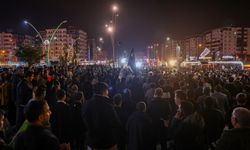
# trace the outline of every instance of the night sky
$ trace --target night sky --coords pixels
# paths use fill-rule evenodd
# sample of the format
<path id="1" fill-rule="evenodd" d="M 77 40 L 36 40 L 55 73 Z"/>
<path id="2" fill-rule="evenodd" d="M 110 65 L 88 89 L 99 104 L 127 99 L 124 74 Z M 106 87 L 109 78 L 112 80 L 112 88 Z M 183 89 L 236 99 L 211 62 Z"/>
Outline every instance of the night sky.
<path id="1" fill-rule="evenodd" d="M 0 29 L 12 28 L 20 32 L 28 34 L 34 34 L 34 31 L 29 27 L 25 27 L 22 22 L 25 18 L 40 30 L 47 28 L 52 28 L 58 25 L 63 20 L 68 20 L 68 23 L 63 26 L 72 25 L 85 30 L 88 34 L 88 36 L 93 38 L 104 37 L 105 44 L 110 44 L 110 39 L 105 31 L 104 25 L 110 20 L 112 15 L 111 6 L 114 2 L 118 4 L 120 8 L 119 13 L 117 29 L 117 41 L 119 41 L 119 49 L 129 49 L 134 48 L 137 50 L 144 50 L 147 45 L 168 36 L 175 39 L 179 39 L 201 33 L 207 30 L 226 25 L 239 25 L 250 26 L 250 3 L 246 0 L 162 0 L 118 0 L 114 1 L 110 0 L 1 0 Z"/>

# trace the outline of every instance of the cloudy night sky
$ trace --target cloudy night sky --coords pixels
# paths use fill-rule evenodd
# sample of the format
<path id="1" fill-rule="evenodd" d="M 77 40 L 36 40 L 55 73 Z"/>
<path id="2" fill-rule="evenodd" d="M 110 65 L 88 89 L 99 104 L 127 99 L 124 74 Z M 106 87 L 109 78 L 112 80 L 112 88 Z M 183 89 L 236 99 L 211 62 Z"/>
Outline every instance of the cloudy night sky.
<path id="1" fill-rule="evenodd" d="M 23 24 L 25 18 L 40 30 L 56 27 L 62 20 L 68 20 L 68 23 L 63 26 L 72 25 L 84 30 L 88 33 L 89 38 L 97 38 L 101 36 L 104 37 L 105 44 L 109 44 L 110 40 L 105 30 L 104 25 L 110 21 L 112 16 L 111 5 L 115 3 L 119 5 L 119 16 L 117 22 L 117 30 L 116 37 L 120 44 L 120 49 L 129 49 L 134 48 L 141 51 L 145 49 L 148 44 L 162 39 L 168 36 L 175 39 L 179 39 L 201 33 L 207 30 L 227 25 L 237 25 L 250 26 L 250 3 L 246 0 L 162 0 L 118 0 L 114 1 L 108 0 L 1 0 L 0 29 L 3 30 L 9 28 L 15 29 L 16 31 L 28 34 L 35 34 L 33 30 Z"/>

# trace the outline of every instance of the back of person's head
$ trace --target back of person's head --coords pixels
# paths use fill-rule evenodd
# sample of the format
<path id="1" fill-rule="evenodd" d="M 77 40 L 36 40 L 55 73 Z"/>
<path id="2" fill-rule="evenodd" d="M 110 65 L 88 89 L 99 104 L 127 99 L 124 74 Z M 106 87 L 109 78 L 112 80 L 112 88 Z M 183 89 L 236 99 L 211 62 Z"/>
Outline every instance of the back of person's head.
<path id="1" fill-rule="evenodd" d="M 229 78 L 229 82 L 233 82 L 234 80 L 234 79 L 231 75 Z"/>
<path id="2" fill-rule="evenodd" d="M 150 88 L 155 88 L 156 86 L 157 85 L 153 82 L 150 83 Z"/>
<path id="3" fill-rule="evenodd" d="M 74 98 L 75 102 L 79 102 L 83 103 L 85 100 L 85 98 L 83 92 L 79 91 L 75 94 Z"/>
<path id="4" fill-rule="evenodd" d="M 78 86 L 75 84 L 73 84 L 71 88 L 71 89 L 73 92 L 77 92 L 78 90 Z"/>
<path id="5" fill-rule="evenodd" d="M 116 106 L 120 106 L 122 103 L 122 95 L 118 93 L 119 94 L 115 94 L 113 98 L 114 103 Z"/>
<path id="6" fill-rule="evenodd" d="M 186 116 L 190 115 L 194 113 L 194 107 L 192 103 L 188 101 L 182 101 L 181 104 L 181 110 L 184 116 Z"/>
<path id="7" fill-rule="evenodd" d="M 222 86 L 218 84 L 218 85 L 215 86 L 215 91 L 220 92 L 222 91 Z"/>
<path id="8" fill-rule="evenodd" d="M 236 96 L 236 102 L 241 105 L 245 105 L 247 101 L 247 95 L 244 93 L 238 93 Z"/>
<path id="9" fill-rule="evenodd" d="M 238 107 L 234 109 L 232 113 L 232 118 L 235 118 L 230 120 L 234 120 L 236 121 L 232 122 L 233 126 L 236 127 L 236 122 L 239 126 L 240 127 L 250 127 L 250 111 L 246 108 L 240 107 Z"/>
<path id="10" fill-rule="evenodd" d="M 44 108 L 47 103 L 48 102 L 44 101 L 32 100 L 33 101 L 29 101 L 29 102 L 25 107 L 25 111 L 24 109 L 25 116 L 28 121 L 32 123 L 38 120 L 40 115 L 42 115 L 44 112 Z"/>
<path id="11" fill-rule="evenodd" d="M 179 99 L 183 101 L 186 100 L 186 93 L 182 90 L 177 90 L 176 89 L 175 94 Z"/>
<path id="12" fill-rule="evenodd" d="M 31 77 L 35 74 L 34 73 L 33 71 L 27 70 L 25 73 L 25 78 Z"/>
<path id="13" fill-rule="evenodd" d="M 109 89 L 109 87 L 107 83 L 103 82 L 99 82 L 95 84 L 94 87 L 95 94 L 98 94 L 102 95 L 105 91 Z"/>
<path id="14" fill-rule="evenodd" d="M 163 89 L 161 88 L 156 88 L 154 93 L 154 97 L 162 97 L 163 93 Z"/>
<path id="15" fill-rule="evenodd" d="M 142 112 L 146 112 L 146 103 L 141 101 L 142 102 L 138 102 L 136 105 L 136 107 L 137 111 Z"/>
<path id="16" fill-rule="evenodd" d="M 214 97 L 210 96 L 209 96 L 207 97 L 206 97 L 204 102 L 205 106 L 205 108 L 216 108 L 216 99 Z"/>
<path id="17" fill-rule="evenodd" d="M 65 90 L 61 89 L 59 90 L 58 90 L 56 94 L 57 94 L 57 97 L 59 100 L 63 100 L 66 95 L 66 94 Z"/>
<path id="18" fill-rule="evenodd" d="M 203 94 L 206 95 L 210 95 L 211 89 L 210 87 L 205 87 L 203 90 Z"/>
<path id="19" fill-rule="evenodd" d="M 43 86 L 39 86 L 36 91 L 35 94 L 36 97 L 45 97 L 46 95 L 46 88 Z"/>

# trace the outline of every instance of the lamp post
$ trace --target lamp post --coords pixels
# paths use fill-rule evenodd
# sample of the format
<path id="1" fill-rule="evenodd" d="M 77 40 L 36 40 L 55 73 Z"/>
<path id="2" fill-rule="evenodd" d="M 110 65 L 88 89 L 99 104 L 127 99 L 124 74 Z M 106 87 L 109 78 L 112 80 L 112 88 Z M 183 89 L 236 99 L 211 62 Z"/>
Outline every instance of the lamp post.
<path id="1" fill-rule="evenodd" d="M 35 30 L 42 42 L 43 45 L 44 43 L 45 47 L 46 49 L 46 45 L 48 45 L 47 52 L 47 61 L 46 59 L 47 65 L 50 65 L 49 57 L 50 49 L 50 45 L 51 43 L 54 39 L 55 34 L 61 26 L 65 23 L 67 23 L 67 20 L 65 20 L 61 22 L 54 31 L 51 36 L 48 40 L 44 40 L 41 35 L 38 31 L 30 22 L 26 21 L 24 21 L 24 23 L 30 26 Z"/>

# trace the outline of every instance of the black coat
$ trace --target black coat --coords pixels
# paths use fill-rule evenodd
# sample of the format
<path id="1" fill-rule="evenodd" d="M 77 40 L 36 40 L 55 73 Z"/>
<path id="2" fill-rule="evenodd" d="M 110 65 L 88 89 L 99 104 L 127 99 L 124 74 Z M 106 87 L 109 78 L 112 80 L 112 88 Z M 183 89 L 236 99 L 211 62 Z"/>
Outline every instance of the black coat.
<path id="1" fill-rule="evenodd" d="M 218 142 L 217 147 L 216 145 L 216 150 L 250 150 L 250 128 L 235 128 L 224 132 Z"/>
<path id="2" fill-rule="evenodd" d="M 82 104 L 79 102 L 74 102 L 70 104 L 70 109 L 72 117 L 71 128 L 72 126 L 72 134 L 74 139 L 84 138 L 84 137 L 86 133 L 86 125 L 83 118 L 82 117 Z"/>
<path id="3" fill-rule="evenodd" d="M 203 128 L 193 123 L 192 122 L 193 114 L 187 117 L 181 122 L 180 123 L 176 130 L 174 137 L 175 145 L 175 149 L 178 150 L 201 150 L 205 149 L 205 138 L 203 130 Z"/>
<path id="4" fill-rule="evenodd" d="M 209 108 L 207 108 L 202 114 L 203 117 L 205 122 L 205 132 L 208 144 L 209 144 L 217 140 L 220 136 L 223 131 L 223 130 L 225 126 L 225 117 L 222 112 L 217 109 Z"/>
<path id="5" fill-rule="evenodd" d="M 86 121 L 88 131 L 87 136 L 87 143 L 91 148 L 102 149 L 108 148 L 113 146 L 117 144 L 117 136 L 119 132 L 121 129 L 121 124 L 118 117 L 113 105 L 111 99 L 103 96 L 97 95 L 93 95 L 92 99 L 88 100 L 84 110 L 84 117 Z"/>
<path id="6" fill-rule="evenodd" d="M 152 122 L 154 133 L 157 139 L 157 140 L 166 139 L 167 134 L 166 132 L 166 128 L 164 126 L 164 121 L 163 123 L 162 119 L 166 120 L 170 119 L 171 115 L 171 109 L 169 101 L 165 100 L 161 98 L 155 98 L 149 105 L 149 113 L 152 118 Z"/>
<path id="7" fill-rule="evenodd" d="M 59 150 L 59 142 L 55 135 L 49 130 L 41 126 L 29 125 L 26 131 L 23 132 L 19 134 L 18 135 L 16 139 L 15 150 Z"/>
<path id="8" fill-rule="evenodd" d="M 27 104 L 28 102 L 32 97 L 32 83 L 25 79 L 24 79 L 18 83 L 17 88 L 17 104 L 18 106 L 21 105 L 23 106 Z"/>
<path id="9" fill-rule="evenodd" d="M 154 143 L 152 133 L 153 133 L 152 124 L 151 118 L 145 113 L 141 112 L 134 112 L 128 120 L 127 124 L 128 136 L 128 150 L 152 150 L 154 145 L 153 145 Z"/>
<path id="10" fill-rule="evenodd" d="M 71 114 L 69 105 L 61 102 L 57 102 L 55 107 L 55 111 L 54 109 L 51 116 L 51 123 L 52 131 L 58 138 L 61 144 L 62 143 L 66 143 L 70 142 L 71 139 L 72 129 Z"/>

